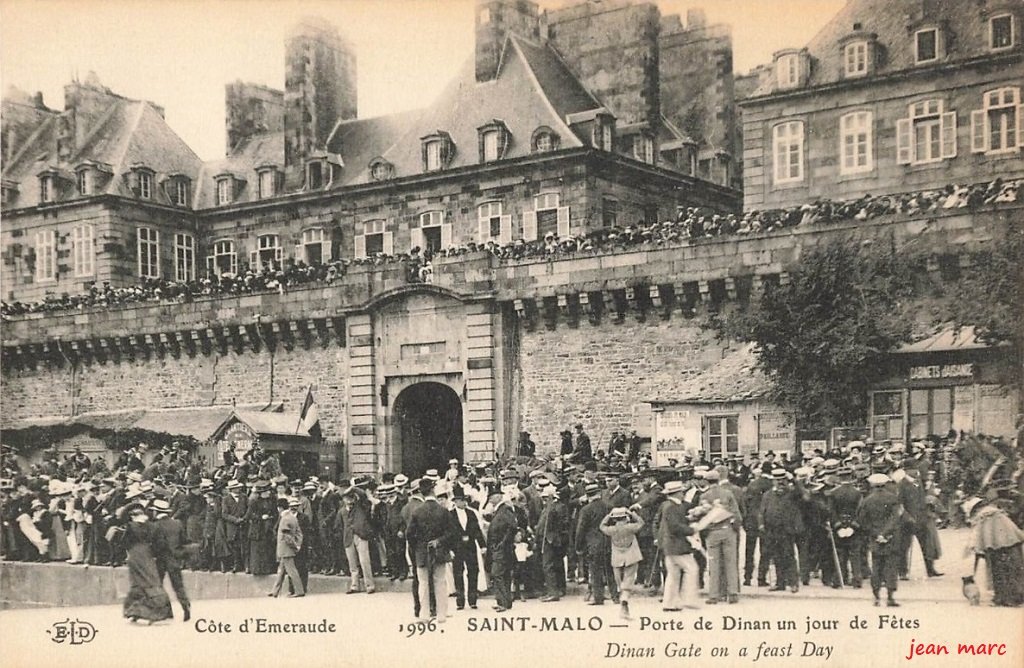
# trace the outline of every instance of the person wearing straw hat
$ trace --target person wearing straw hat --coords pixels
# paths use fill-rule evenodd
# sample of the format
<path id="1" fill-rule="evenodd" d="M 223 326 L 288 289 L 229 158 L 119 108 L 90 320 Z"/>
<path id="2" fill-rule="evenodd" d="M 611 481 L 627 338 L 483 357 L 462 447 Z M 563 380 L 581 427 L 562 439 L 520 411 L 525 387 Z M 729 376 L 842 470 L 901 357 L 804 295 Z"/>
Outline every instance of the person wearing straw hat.
<path id="1" fill-rule="evenodd" d="M 429 600 L 431 585 L 432 585 L 436 606 L 436 614 L 431 614 L 440 624 L 447 619 L 448 591 L 446 575 L 448 563 L 451 559 L 451 549 L 459 528 L 454 517 L 438 503 L 434 493 L 436 481 L 425 476 L 420 482 L 420 493 L 424 500 L 412 514 L 407 530 L 407 538 L 416 566 L 420 601 Z"/>
<path id="2" fill-rule="evenodd" d="M 295 558 L 302 546 L 303 536 L 296 514 L 300 504 L 298 498 L 293 497 L 286 499 L 278 499 L 277 506 L 279 513 L 276 553 L 279 562 L 275 584 L 268 595 L 275 598 L 279 596 L 286 574 L 289 578 L 293 592 L 288 597 L 304 597 L 305 591 L 301 578 L 295 564 Z"/>
<path id="3" fill-rule="evenodd" d="M 887 591 L 887 606 L 898 607 L 895 597 L 898 579 L 897 575 L 899 552 L 899 523 L 903 511 L 897 494 L 889 488 L 890 477 L 881 473 L 875 473 L 868 477 L 868 483 L 871 487 L 871 493 L 863 500 L 858 511 L 858 522 L 870 547 L 871 559 L 871 583 L 875 606 L 880 606 L 880 589 L 884 585 Z"/>
<path id="4" fill-rule="evenodd" d="M 247 540 L 245 521 L 245 517 L 248 501 L 244 493 L 244 486 L 240 481 L 233 479 L 228 482 L 226 489 L 228 493 L 221 499 L 221 520 L 224 526 L 224 537 L 230 554 L 227 561 L 235 573 L 244 571 L 245 565 L 243 545 Z"/>
<path id="5" fill-rule="evenodd" d="M 642 558 L 636 535 L 644 523 L 638 514 L 621 505 L 612 509 L 601 522 L 600 531 L 610 538 L 610 561 L 613 575 L 620 594 L 620 613 L 623 619 L 631 619 L 629 607 L 629 596 L 635 584 L 638 565 Z"/>
<path id="6" fill-rule="evenodd" d="M 1021 548 L 1024 543 L 1024 533 L 1002 509 L 995 504 L 977 497 L 973 497 L 962 503 L 962 509 L 972 529 L 969 547 L 976 554 L 975 569 L 979 558 L 985 560 L 991 583 L 993 596 L 992 604 L 996 606 L 1017 607 L 1024 605 L 1024 553 Z"/>
<path id="7" fill-rule="evenodd" d="M 178 520 L 170 517 L 171 507 L 165 499 L 155 499 L 151 506 L 154 517 L 152 526 L 159 540 L 156 541 L 154 554 L 161 583 L 166 572 L 179 603 L 183 609 L 183 621 L 187 623 L 190 619 L 191 606 L 184 584 L 181 571 L 187 552 L 184 525 Z"/>
<path id="8" fill-rule="evenodd" d="M 776 570 L 776 582 L 773 591 L 784 591 L 788 583 L 792 593 L 799 591 L 799 582 L 794 553 L 797 537 L 805 531 L 799 501 L 802 492 L 793 488 L 788 481 L 792 474 L 782 468 L 776 468 L 772 470 L 773 488 L 763 496 L 760 510 L 759 530 L 764 538 L 767 551 Z"/>

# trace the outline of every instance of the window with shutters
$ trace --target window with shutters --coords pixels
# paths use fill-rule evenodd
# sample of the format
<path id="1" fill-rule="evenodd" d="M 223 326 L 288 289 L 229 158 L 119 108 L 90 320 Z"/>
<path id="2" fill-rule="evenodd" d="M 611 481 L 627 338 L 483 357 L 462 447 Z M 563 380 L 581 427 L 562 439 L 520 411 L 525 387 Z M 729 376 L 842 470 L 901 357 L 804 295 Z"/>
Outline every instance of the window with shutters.
<path id="1" fill-rule="evenodd" d="M 991 50 L 998 50 L 1011 48 L 1014 44 L 1014 18 L 1012 14 L 1000 14 L 989 19 L 989 45 Z"/>
<path id="2" fill-rule="evenodd" d="M 907 118 L 897 120 L 897 163 L 902 164 L 929 164 L 956 157 L 956 112 L 944 112 L 944 101 L 936 99 L 928 99 L 909 105 Z"/>
<path id="3" fill-rule="evenodd" d="M 195 240 L 193 235 L 185 233 L 176 233 L 174 239 L 175 261 L 175 280 L 181 282 L 186 282 L 194 280 L 196 276 L 195 259 Z"/>
<path id="4" fill-rule="evenodd" d="M 559 194 L 547 194 L 538 196 L 535 201 L 535 210 L 537 221 L 537 238 L 543 238 L 549 234 L 557 234 L 557 213 L 559 202 Z"/>
<path id="5" fill-rule="evenodd" d="M 55 188 L 55 178 L 51 175 L 44 175 L 39 177 L 39 185 L 40 203 L 47 203 L 55 201 L 56 197 Z"/>
<path id="6" fill-rule="evenodd" d="M 95 255 L 94 236 L 94 226 L 86 224 L 74 227 L 72 231 L 74 276 L 79 277 L 86 277 L 94 275 L 94 259 Z"/>
<path id="7" fill-rule="evenodd" d="M 725 416 L 705 416 L 704 430 L 706 441 L 706 448 L 708 460 L 718 457 L 722 457 L 739 452 L 738 439 L 738 415 L 729 415 Z"/>
<path id="8" fill-rule="evenodd" d="M 602 200 L 602 223 L 603 227 L 615 227 L 618 223 L 619 205 L 618 201 L 613 198 L 605 197 Z"/>
<path id="9" fill-rule="evenodd" d="M 259 171 L 258 176 L 258 199 L 264 199 L 272 197 L 276 194 L 276 189 L 277 173 L 276 169 L 270 168 L 264 168 Z"/>
<path id="10" fill-rule="evenodd" d="M 800 121 L 791 121 L 777 125 L 773 129 L 773 143 L 775 183 L 780 184 L 798 182 L 804 179 L 804 123 Z"/>
<path id="11" fill-rule="evenodd" d="M 329 250 L 327 247 L 325 230 L 322 228 L 312 228 L 303 231 L 302 236 L 302 259 L 308 264 L 321 263 L 325 261 L 325 251 Z"/>
<path id="12" fill-rule="evenodd" d="M 357 225 L 358 234 L 354 237 L 355 258 L 370 257 L 381 254 L 390 255 L 394 254 L 393 245 L 393 233 L 387 230 L 387 222 L 384 218 L 366 221 Z"/>
<path id="13" fill-rule="evenodd" d="M 480 243 L 491 241 L 502 243 L 509 243 L 511 239 L 511 216 L 503 215 L 503 202 L 487 202 L 478 206 L 479 238 Z"/>
<path id="14" fill-rule="evenodd" d="M 144 278 L 160 278 L 159 247 L 159 230 L 142 226 L 137 232 L 138 275 Z"/>
<path id="15" fill-rule="evenodd" d="M 153 187 L 153 181 L 154 177 L 153 173 L 146 171 L 138 171 L 138 193 L 140 198 L 145 199 L 152 199 Z"/>
<path id="16" fill-rule="evenodd" d="M 842 174 L 855 174 L 871 171 L 873 167 L 873 113 L 866 111 L 859 111 L 843 115 L 840 119 L 840 170 Z"/>
<path id="17" fill-rule="evenodd" d="M 40 230 L 35 233 L 35 275 L 36 281 L 56 281 L 56 230 Z"/>
<path id="18" fill-rule="evenodd" d="M 257 249 L 254 256 L 250 258 L 250 262 L 254 265 L 252 268 L 258 270 L 263 268 L 280 269 L 282 265 L 283 253 L 279 236 L 275 234 L 260 235 L 257 239 Z"/>
<path id="19" fill-rule="evenodd" d="M 428 172 L 441 170 L 447 168 L 455 154 L 455 146 L 447 132 L 438 131 L 431 134 L 421 137 L 423 170 Z"/>
<path id="20" fill-rule="evenodd" d="M 794 53 L 781 55 L 777 58 L 775 67 L 776 75 L 777 87 L 781 89 L 793 88 L 797 86 L 799 82 L 799 55 Z"/>
<path id="21" fill-rule="evenodd" d="M 1022 120 L 1023 111 L 1020 99 L 1020 89 L 1016 87 L 1005 87 L 983 93 L 983 108 L 972 111 L 972 151 L 993 154 L 1017 152 L 1024 143 L 1024 124 Z"/>
<path id="22" fill-rule="evenodd" d="M 481 163 L 491 162 L 503 159 L 506 154 L 511 138 L 510 132 L 503 121 L 495 119 L 478 128 L 479 158 Z"/>
<path id="23" fill-rule="evenodd" d="M 233 200 L 234 179 L 229 176 L 223 176 L 216 179 L 216 205 L 223 205 L 230 204 Z"/>
<path id="24" fill-rule="evenodd" d="M 440 210 L 421 213 L 418 218 L 418 226 L 412 229 L 412 247 L 418 246 L 424 251 L 435 252 L 446 247 L 446 240 L 450 245 L 450 233 L 446 235 L 445 212 Z"/>
<path id="25" fill-rule="evenodd" d="M 210 274 L 218 276 L 225 274 L 231 274 L 233 275 L 237 273 L 237 254 L 235 248 L 235 243 L 231 240 L 223 239 L 215 241 L 212 247 L 212 254 L 207 257 L 207 269 Z"/>
<path id="26" fill-rule="evenodd" d="M 844 48 L 844 73 L 845 77 L 854 77 L 863 76 L 868 73 L 868 62 L 869 46 L 867 41 L 858 41 L 846 45 Z"/>
<path id="27" fill-rule="evenodd" d="M 915 33 L 915 62 L 918 64 L 923 64 L 935 61 L 939 58 L 939 31 L 935 28 L 922 29 Z"/>

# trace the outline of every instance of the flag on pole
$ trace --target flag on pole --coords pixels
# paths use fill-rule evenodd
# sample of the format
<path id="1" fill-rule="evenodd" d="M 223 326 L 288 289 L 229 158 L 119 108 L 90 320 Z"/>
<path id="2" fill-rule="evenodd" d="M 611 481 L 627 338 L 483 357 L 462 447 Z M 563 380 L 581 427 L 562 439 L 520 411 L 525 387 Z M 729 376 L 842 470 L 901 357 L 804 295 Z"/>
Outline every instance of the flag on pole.
<path id="1" fill-rule="evenodd" d="M 318 421 L 318 410 L 312 392 L 312 384 L 307 388 L 307 393 L 300 411 L 299 422 L 296 428 L 296 434 L 303 426 L 307 430 Z"/>

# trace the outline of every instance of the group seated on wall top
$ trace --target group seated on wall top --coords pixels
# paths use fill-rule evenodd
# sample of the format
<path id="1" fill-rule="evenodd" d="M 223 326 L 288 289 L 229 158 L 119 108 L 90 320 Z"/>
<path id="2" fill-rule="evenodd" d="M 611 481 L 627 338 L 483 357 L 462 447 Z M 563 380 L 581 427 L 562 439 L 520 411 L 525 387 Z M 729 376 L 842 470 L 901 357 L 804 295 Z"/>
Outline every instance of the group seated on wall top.
<path id="1" fill-rule="evenodd" d="M 652 245 L 668 246 L 724 236 L 769 233 L 854 220 L 865 221 L 884 216 L 914 217 L 923 213 L 962 208 L 970 209 L 1024 201 L 1024 179 L 997 180 L 971 185 L 949 185 L 942 189 L 883 196 L 866 195 L 857 199 L 838 201 L 824 200 L 782 209 L 751 211 L 741 215 L 716 213 L 703 207 L 680 207 L 675 220 L 630 226 L 601 228 L 587 234 L 563 238 L 551 233 L 536 241 L 517 240 L 511 243 L 471 243 L 431 252 L 415 248 L 408 253 L 309 264 L 288 260 L 283 267 L 265 266 L 258 269 L 244 263 L 238 273 L 226 273 L 186 282 L 150 278 L 133 287 L 115 288 L 106 283 L 91 286 L 87 292 L 77 295 L 49 295 L 42 301 L 0 303 L 0 314 L 5 317 L 29 313 L 108 307 L 144 302 L 178 301 L 187 302 L 199 298 L 279 291 L 308 284 L 328 284 L 342 277 L 350 266 L 403 263 L 410 281 L 430 281 L 434 256 L 451 257 L 483 250 L 504 261 L 568 257 L 579 254 L 599 254 Z"/>

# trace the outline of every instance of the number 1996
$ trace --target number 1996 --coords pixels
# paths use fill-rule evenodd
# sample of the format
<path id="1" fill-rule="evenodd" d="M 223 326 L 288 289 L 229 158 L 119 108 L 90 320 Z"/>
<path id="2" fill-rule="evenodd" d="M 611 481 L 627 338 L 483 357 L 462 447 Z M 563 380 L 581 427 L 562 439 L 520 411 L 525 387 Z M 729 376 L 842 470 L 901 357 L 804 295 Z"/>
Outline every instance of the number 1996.
<path id="1" fill-rule="evenodd" d="M 407 638 L 417 635 L 423 635 L 428 632 L 433 632 L 437 630 L 438 626 L 435 618 L 428 621 L 419 621 L 411 623 L 399 625 L 399 633 L 404 632 Z"/>

